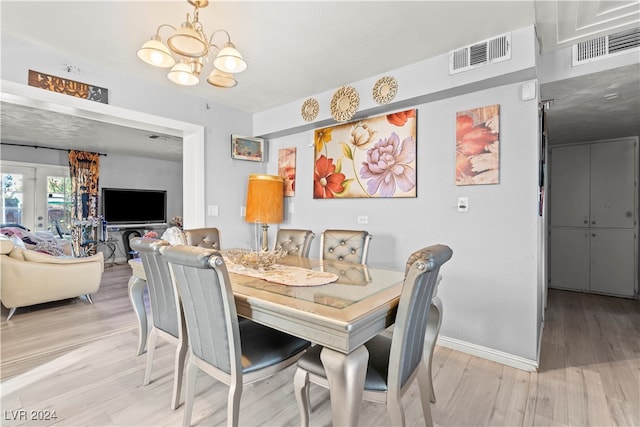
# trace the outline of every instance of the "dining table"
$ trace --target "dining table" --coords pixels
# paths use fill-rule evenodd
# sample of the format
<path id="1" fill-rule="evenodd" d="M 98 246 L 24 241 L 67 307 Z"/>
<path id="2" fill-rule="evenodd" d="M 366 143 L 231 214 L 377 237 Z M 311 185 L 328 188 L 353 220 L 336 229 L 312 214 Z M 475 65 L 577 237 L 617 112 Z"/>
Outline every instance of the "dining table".
<path id="1" fill-rule="evenodd" d="M 357 426 L 369 355 L 364 343 L 393 324 L 403 284 L 404 272 L 383 268 L 377 268 L 347 262 L 286 256 L 277 263 L 312 272 L 334 275 L 335 279 L 326 284 L 307 283 L 301 278 L 294 284 L 284 284 L 251 275 L 243 274 L 243 270 L 228 268 L 238 315 L 270 327 L 307 340 L 323 347 L 321 357 L 329 382 L 333 422 L 334 426 Z M 128 260 L 133 272 L 128 287 L 130 299 L 138 321 L 139 332 L 138 355 L 145 351 L 147 335 L 147 315 L 144 297 L 146 285 L 144 266 L 139 258 Z M 428 344 L 433 347 L 435 338 Z"/>

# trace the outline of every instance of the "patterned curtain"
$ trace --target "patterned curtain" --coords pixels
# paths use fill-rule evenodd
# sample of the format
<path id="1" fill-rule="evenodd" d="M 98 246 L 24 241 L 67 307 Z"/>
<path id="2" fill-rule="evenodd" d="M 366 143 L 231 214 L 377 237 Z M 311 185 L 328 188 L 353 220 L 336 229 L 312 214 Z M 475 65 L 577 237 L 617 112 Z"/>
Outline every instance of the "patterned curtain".
<path id="1" fill-rule="evenodd" d="M 81 151 L 70 150 L 69 155 L 69 160 L 73 202 L 72 207 L 72 217 L 74 224 L 72 231 L 73 250 L 76 256 L 88 256 L 96 253 L 97 231 L 99 226 L 98 213 L 98 207 L 99 154 Z"/>

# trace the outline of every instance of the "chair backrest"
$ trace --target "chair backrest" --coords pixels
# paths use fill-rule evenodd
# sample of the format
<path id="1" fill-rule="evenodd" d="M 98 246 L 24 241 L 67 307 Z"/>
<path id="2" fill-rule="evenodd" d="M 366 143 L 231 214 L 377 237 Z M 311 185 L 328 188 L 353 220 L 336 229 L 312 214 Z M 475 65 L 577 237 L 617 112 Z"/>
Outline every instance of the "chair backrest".
<path id="1" fill-rule="evenodd" d="M 321 235 L 321 255 L 322 259 L 345 261 L 362 264 L 366 264 L 369 247 L 369 243 L 372 237 L 367 231 L 359 230 L 325 230 Z"/>
<path id="2" fill-rule="evenodd" d="M 276 236 L 275 250 L 280 248 L 284 250 L 290 255 L 296 255 L 300 257 L 308 257 L 311 246 L 311 243 L 315 236 L 315 235 L 311 230 L 295 229 L 279 229 Z"/>
<path id="3" fill-rule="evenodd" d="M 219 231 L 215 226 L 210 228 L 203 228 L 184 230 L 187 245 L 219 250 L 221 249 Z"/>
<path id="4" fill-rule="evenodd" d="M 179 308 L 168 265 L 166 261 L 160 254 L 160 248 L 170 245 L 166 241 L 158 239 L 137 237 L 132 239 L 130 243 L 131 248 L 139 253 L 145 272 L 153 323 L 155 327 L 168 333 L 177 338 L 179 337 Z"/>
<path id="5" fill-rule="evenodd" d="M 423 352 L 428 313 L 439 272 L 441 266 L 451 258 L 453 251 L 446 245 L 434 245 L 418 250 L 409 257 L 407 264 L 410 265 L 406 273 L 397 313 L 393 334 L 389 363 L 388 383 L 389 391 L 393 388 L 401 389 L 412 376 L 421 362 Z"/>
<path id="6" fill-rule="evenodd" d="M 230 374 L 242 374 L 240 336 L 234 298 L 225 264 L 221 255 L 217 250 L 188 246 L 176 245 L 162 248 L 161 253 L 169 264 L 181 299 L 186 323 L 189 346 L 193 355 L 217 369 Z"/>

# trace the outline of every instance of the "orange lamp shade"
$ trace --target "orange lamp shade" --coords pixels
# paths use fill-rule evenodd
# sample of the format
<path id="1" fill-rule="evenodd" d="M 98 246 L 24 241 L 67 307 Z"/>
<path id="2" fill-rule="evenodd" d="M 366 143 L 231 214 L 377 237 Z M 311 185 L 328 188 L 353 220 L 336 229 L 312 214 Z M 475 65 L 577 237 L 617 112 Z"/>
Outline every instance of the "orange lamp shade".
<path id="1" fill-rule="evenodd" d="M 284 181 L 282 177 L 273 175 L 251 174 L 249 178 L 246 205 L 246 211 L 245 220 L 249 222 L 272 223 L 274 224 L 283 222 L 283 212 L 284 198 L 283 193 L 284 185 Z"/>

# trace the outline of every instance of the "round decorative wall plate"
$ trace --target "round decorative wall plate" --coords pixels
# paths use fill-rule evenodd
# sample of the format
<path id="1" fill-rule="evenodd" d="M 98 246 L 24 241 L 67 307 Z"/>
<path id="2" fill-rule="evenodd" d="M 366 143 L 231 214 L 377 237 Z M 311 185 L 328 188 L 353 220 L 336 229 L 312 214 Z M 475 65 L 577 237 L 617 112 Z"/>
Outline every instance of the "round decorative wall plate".
<path id="1" fill-rule="evenodd" d="M 319 104 L 317 100 L 313 98 L 308 98 L 310 99 L 305 100 L 302 106 L 301 110 L 301 114 L 304 120 L 309 121 L 313 121 L 317 117 L 319 110 Z"/>
<path id="2" fill-rule="evenodd" d="M 347 86 L 343 86 L 336 91 L 333 96 L 331 102 L 331 114 L 334 119 L 339 122 L 343 122 L 352 118 L 359 106 L 359 96 L 357 92 L 353 87 Z"/>
<path id="3" fill-rule="evenodd" d="M 373 88 L 373 98 L 377 103 L 382 105 L 390 102 L 394 98 L 397 93 L 398 86 L 395 77 L 385 76 L 379 79 L 375 84 Z"/>

